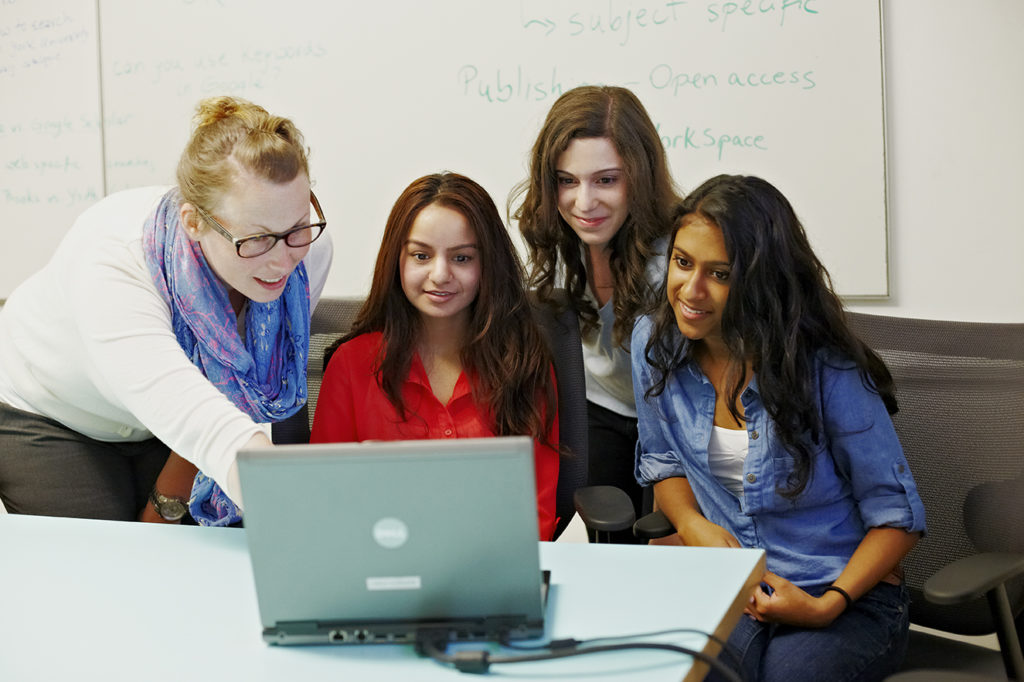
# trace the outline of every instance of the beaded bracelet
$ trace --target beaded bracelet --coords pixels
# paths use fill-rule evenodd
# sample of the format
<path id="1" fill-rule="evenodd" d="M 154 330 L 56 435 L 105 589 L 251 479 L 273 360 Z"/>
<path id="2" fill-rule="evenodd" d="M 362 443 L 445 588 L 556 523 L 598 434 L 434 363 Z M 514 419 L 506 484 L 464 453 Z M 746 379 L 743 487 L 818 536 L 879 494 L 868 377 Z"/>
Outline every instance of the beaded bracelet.
<path id="1" fill-rule="evenodd" d="M 847 592 L 843 589 L 835 585 L 830 585 L 824 588 L 824 592 L 834 591 L 840 594 L 844 599 L 846 603 L 846 610 L 852 608 L 853 600 Z"/>

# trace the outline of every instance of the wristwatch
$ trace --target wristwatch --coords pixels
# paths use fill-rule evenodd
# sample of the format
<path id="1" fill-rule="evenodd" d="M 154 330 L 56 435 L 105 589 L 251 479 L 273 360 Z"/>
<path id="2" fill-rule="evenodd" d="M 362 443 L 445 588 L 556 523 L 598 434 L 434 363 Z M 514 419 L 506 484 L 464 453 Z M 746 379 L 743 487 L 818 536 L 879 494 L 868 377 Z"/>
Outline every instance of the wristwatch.
<path id="1" fill-rule="evenodd" d="M 156 511 L 164 520 L 171 521 L 180 521 L 186 513 L 187 509 L 187 501 L 183 498 L 172 496 L 167 496 L 160 493 L 154 488 L 150 495 L 150 499 Z"/>

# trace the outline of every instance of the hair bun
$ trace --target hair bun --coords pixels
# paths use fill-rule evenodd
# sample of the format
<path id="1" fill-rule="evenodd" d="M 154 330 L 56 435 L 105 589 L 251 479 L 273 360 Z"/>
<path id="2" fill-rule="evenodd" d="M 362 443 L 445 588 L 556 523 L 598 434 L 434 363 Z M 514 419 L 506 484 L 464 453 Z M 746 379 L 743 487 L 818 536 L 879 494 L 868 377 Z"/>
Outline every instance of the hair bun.
<path id="1" fill-rule="evenodd" d="M 266 110 L 261 107 L 241 98 L 226 96 L 217 96 L 202 100 L 198 103 L 194 120 L 196 128 L 213 124 L 226 119 L 237 118 L 245 120 L 253 118 L 252 113 L 267 114 Z"/>
<path id="2" fill-rule="evenodd" d="M 185 202 L 206 208 L 215 206 L 242 169 L 272 183 L 289 182 L 300 173 L 309 174 L 307 153 L 301 134 L 288 119 L 271 115 L 262 107 L 242 98 L 227 96 L 214 96 L 202 100 L 196 105 L 192 133 L 178 164 L 177 181 Z"/>

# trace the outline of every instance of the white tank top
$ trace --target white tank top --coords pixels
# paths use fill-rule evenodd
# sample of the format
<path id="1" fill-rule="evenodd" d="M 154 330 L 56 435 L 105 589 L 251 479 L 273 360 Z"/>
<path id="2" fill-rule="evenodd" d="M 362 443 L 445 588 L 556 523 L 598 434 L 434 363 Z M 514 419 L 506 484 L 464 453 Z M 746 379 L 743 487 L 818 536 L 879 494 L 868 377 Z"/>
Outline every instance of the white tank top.
<path id="1" fill-rule="evenodd" d="M 745 429 L 735 430 L 714 426 L 708 445 L 708 455 L 710 472 L 719 482 L 726 489 L 738 497 L 743 496 L 743 482 L 742 478 L 745 459 L 748 453 L 749 446 L 747 433 Z"/>

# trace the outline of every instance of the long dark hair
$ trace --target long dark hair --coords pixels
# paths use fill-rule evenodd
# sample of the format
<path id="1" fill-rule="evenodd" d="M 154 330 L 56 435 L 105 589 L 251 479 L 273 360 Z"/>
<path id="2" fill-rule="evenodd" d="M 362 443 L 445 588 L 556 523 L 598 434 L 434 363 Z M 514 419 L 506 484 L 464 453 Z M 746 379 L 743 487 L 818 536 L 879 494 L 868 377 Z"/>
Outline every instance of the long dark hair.
<path id="1" fill-rule="evenodd" d="M 645 266 L 654 254 L 653 243 L 669 231 L 672 207 L 678 200 L 661 140 L 643 105 L 629 89 L 610 86 L 581 86 L 564 93 L 551 108 L 531 152 L 529 177 L 514 189 L 509 199 L 509 212 L 518 223 L 530 256 L 529 283 L 542 301 L 550 303 L 558 280 L 559 261 L 564 264 L 564 285 L 567 291 L 569 304 L 581 320 L 584 335 L 597 327 L 598 311 L 585 297 L 587 276 L 579 239 L 558 212 L 557 161 L 573 140 L 583 138 L 608 138 L 622 159 L 629 203 L 628 217 L 610 242 L 614 316 L 613 339 L 618 345 L 628 340 L 636 317 L 652 305 L 654 293 L 648 283 Z M 521 196 L 523 201 L 514 212 L 510 208 Z"/>
<path id="2" fill-rule="evenodd" d="M 757 376 L 760 396 L 783 445 L 796 461 L 784 495 L 795 498 L 804 490 L 811 473 L 811 445 L 821 442 L 824 430 L 814 386 L 814 370 L 819 351 L 827 350 L 859 369 L 864 384 L 879 394 L 891 415 L 898 410 L 892 377 L 882 360 L 849 329 L 841 301 L 834 292 L 829 274 L 812 250 L 804 230 L 788 200 L 772 185 L 759 177 L 720 175 L 705 182 L 680 204 L 673 215 L 673 239 L 687 216 L 696 215 L 721 229 L 731 266 L 730 287 L 721 321 L 721 334 L 732 360 L 728 376 L 737 378 L 729 390 L 728 403 L 734 419 L 742 419 L 735 408 L 744 383 L 743 364 L 749 359 Z M 692 346 L 680 333 L 662 285 L 661 302 L 653 316 L 654 327 L 645 352 L 648 361 L 661 375 L 646 392 L 647 396 L 663 393 L 670 373 L 687 361 Z"/>
<path id="3" fill-rule="evenodd" d="M 494 203 L 484 188 L 469 178 L 455 173 L 445 172 L 421 177 L 410 184 L 395 202 L 386 225 L 373 276 L 371 290 L 350 331 L 339 343 L 364 333 L 382 332 L 383 342 L 377 360 L 376 379 L 403 419 L 407 416 L 402 393 L 420 332 L 421 317 L 402 289 L 399 264 L 413 223 L 423 208 L 435 204 L 457 211 L 467 220 L 475 235 L 481 272 L 477 297 L 470 307 L 470 320 L 461 358 L 477 403 L 490 407 L 495 435 L 529 435 L 545 443 L 555 416 L 556 397 L 551 375 L 551 358 L 524 289 L 522 264 Z"/>

